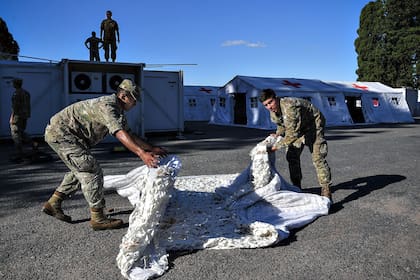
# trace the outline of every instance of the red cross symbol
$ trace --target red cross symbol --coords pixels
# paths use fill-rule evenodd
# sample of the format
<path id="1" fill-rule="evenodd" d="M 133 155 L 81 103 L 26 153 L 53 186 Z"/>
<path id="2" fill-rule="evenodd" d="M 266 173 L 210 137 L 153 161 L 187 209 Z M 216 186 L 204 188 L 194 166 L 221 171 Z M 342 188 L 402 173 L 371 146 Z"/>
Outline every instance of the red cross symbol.
<path id="1" fill-rule="evenodd" d="M 299 83 L 293 83 L 287 80 L 283 80 L 283 84 L 287 86 L 291 86 L 296 88 L 300 88 L 301 84 Z"/>
<path id="2" fill-rule="evenodd" d="M 201 91 L 205 92 L 209 94 L 211 93 L 212 89 L 207 89 L 202 87 L 202 88 L 199 89 L 199 91 Z"/>
<path id="3" fill-rule="evenodd" d="M 363 85 L 358 85 L 354 83 L 355 84 L 352 84 L 353 87 L 357 89 L 368 90 L 368 87 Z"/>

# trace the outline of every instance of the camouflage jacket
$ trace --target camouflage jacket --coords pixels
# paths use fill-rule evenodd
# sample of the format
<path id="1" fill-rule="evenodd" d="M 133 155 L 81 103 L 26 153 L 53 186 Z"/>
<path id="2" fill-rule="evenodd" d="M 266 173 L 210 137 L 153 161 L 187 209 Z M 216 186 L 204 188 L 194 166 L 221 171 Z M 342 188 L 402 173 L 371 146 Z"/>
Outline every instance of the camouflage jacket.
<path id="1" fill-rule="evenodd" d="M 52 141 L 56 140 L 73 142 L 75 141 L 83 144 L 87 147 L 91 147 L 103 139 L 109 134 L 115 135 L 116 132 L 122 129 L 129 131 L 126 117 L 117 97 L 115 93 L 111 95 L 103 96 L 97 98 L 80 101 L 65 108 L 50 119 L 50 123 L 46 129 L 46 138 Z"/>
<path id="2" fill-rule="evenodd" d="M 119 29 L 118 24 L 115 20 L 111 19 L 104 19 L 101 23 L 101 30 L 103 30 L 103 38 L 101 38 L 105 41 L 115 41 L 116 39 L 116 33 Z"/>
<path id="3" fill-rule="evenodd" d="M 16 89 L 12 97 L 12 112 L 14 116 L 14 118 L 18 118 L 27 119 L 29 118 L 31 114 L 30 95 L 27 91 L 21 88 L 20 89 Z"/>
<path id="4" fill-rule="evenodd" d="M 281 98 L 277 97 L 279 106 L 279 113 L 270 112 L 271 119 L 277 126 L 276 134 L 283 137 L 275 146 L 276 148 L 285 147 L 292 145 L 299 147 L 305 142 L 305 135 L 312 131 L 318 130 L 316 129 L 325 123 L 325 120 L 320 111 L 307 100 L 299 98 L 287 97 Z"/>

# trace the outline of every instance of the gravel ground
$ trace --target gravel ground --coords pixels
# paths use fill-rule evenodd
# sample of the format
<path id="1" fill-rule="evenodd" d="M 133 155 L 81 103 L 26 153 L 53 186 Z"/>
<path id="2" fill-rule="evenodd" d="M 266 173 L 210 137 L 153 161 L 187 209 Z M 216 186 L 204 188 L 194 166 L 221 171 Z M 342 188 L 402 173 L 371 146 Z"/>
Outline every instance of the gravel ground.
<path id="1" fill-rule="evenodd" d="M 334 181 L 333 192 L 334 203 L 330 215 L 322 217 L 305 227 L 293 232 L 289 238 L 277 246 L 258 249 L 210 250 L 170 253 L 170 270 L 159 279 L 171 280 L 200 279 L 260 279 L 420 279 L 420 214 L 419 210 L 420 152 L 420 119 L 416 119 L 416 123 L 349 127 L 327 129 L 326 135 L 329 145 L 328 161 L 331 167 Z M 93 279 L 123 279 L 115 261 L 121 240 L 127 229 L 94 232 L 89 227 L 89 211 L 81 192 L 64 202 L 63 208 L 75 221 L 71 224 L 61 222 L 41 213 L 42 204 L 47 200 L 61 180 L 66 168 L 43 142 L 40 147 L 41 151 L 54 156 L 51 162 L 26 162 L 19 164 L 9 163 L 8 156 L 13 149 L 11 141 L 1 141 L 0 149 L 0 279 Z M 268 135 L 268 131 L 237 127 L 217 126 L 199 122 L 187 123 L 183 139 L 174 135 L 154 135 L 149 137 L 150 142 L 161 145 L 181 158 L 183 166 L 179 176 L 240 173 L 249 163 L 249 152 L 254 145 Z M 124 174 L 143 163 L 128 152 L 112 152 L 112 148 L 118 144 L 106 143 L 97 146 L 94 151 L 106 175 Z M 304 191 L 319 193 L 314 169 L 311 162 L 309 153 L 306 148 L 302 156 L 303 182 Z M 109 191 L 106 195 L 107 207 L 115 207 L 114 217 L 128 221 L 130 205 L 127 200 Z M 289 181 L 287 164 L 282 150 L 277 155 L 277 169 Z"/>

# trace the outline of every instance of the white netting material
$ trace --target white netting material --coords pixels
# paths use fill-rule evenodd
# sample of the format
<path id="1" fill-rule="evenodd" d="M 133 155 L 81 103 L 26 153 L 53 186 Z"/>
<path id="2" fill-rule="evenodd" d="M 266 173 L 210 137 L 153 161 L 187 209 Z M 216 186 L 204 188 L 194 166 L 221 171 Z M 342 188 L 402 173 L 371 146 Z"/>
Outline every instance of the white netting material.
<path id="1" fill-rule="evenodd" d="M 248 248 L 257 248 L 270 246 L 289 236 L 289 229 L 301 227 L 311 222 L 320 216 L 328 213 L 330 202 L 327 198 L 312 194 L 299 193 L 299 189 L 287 183 L 274 168 L 274 153 L 267 153 L 267 148 L 277 140 L 273 137 L 269 137 L 253 148 L 250 153 L 251 162 L 248 168 L 239 174 L 176 177 L 182 165 L 176 156 L 166 157 L 157 169 L 150 169 L 144 166 L 135 169 L 125 175 L 105 176 L 105 188 L 113 188 L 122 196 L 127 198 L 135 208 L 130 217 L 128 230 L 122 241 L 117 259 L 117 263 L 124 277 L 132 280 L 149 279 L 163 274 L 168 268 L 167 250 L 219 249 Z"/>

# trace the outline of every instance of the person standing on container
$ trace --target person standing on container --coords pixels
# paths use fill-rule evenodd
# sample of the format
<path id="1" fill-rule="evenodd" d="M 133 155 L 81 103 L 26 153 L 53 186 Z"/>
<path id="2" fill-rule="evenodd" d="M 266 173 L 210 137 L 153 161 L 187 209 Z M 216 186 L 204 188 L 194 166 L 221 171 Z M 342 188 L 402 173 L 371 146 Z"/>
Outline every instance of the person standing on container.
<path id="1" fill-rule="evenodd" d="M 99 49 L 103 47 L 103 43 L 101 39 L 97 37 L 96 36 L 96 32 L 94 31 L 93 30 L 91 34 L 92 36 L 88 38 L 87 38 L 84 44 L 89 50 L 90 57 L 90 61 L 100 61 L 99 50 Z"/>
<path id="2" fill-rule="evenodd" d="M 102 21 L 100 26 L 101 32 L 101 39 L 103 42 L 103 46 L 105 54 L 104 55 L 107 62 L 109 61 L 109 51 L 111 51 L 111 56 L 112 62 L 115 62 L 116 58 L 117 42 L 120 43 L 119 27 L 117 22 L 113 19 L 112 18 L 112 13 L 109 9 L 107 12 L 106 10 L 106 16 L 107 18 Z"/>

